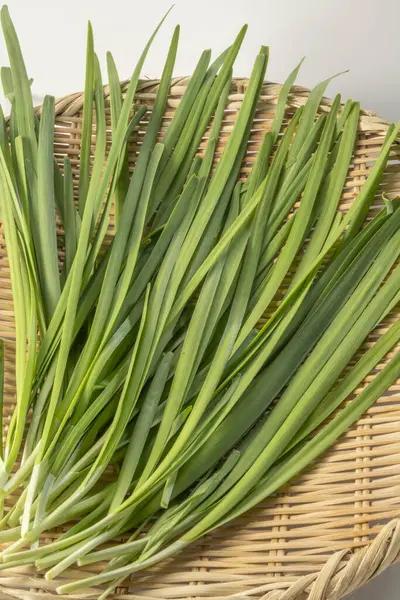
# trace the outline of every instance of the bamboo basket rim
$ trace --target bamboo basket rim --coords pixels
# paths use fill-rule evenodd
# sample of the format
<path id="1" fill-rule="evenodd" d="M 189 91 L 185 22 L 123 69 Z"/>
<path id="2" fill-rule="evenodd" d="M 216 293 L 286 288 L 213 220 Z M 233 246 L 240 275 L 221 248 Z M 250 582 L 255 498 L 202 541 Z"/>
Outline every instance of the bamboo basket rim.
<path id="1" fill-rule="evenodd" d="M 324 563 L 317 562 L 317 567 L 309 572 L 260 584 L 258 580 L 246 579 L 246 590 L 232 593 L 228 595 L 202 595 L 195 598 L 206 597 L 212 600 L 232 599 L 241 600 L 256 598 L 262 600 L 336 600 L 350 593 L 386 569 L 400 558 L 400 509 L 396 516 L 373 528 L 375 534 L 355 552 L 348 546 L 331 553 Z M 21 600 L 50 600 L 52 591 L 56 586 L 45 587 L 44 581 L 34 579 L 29 570 L 23 568 L 17 571 L 0 571 L 0 599 L 17 598 Z M 74 119 L 79 115 L 83 105 L 83 92 L 76 92 L 57 99 L 55 107 L 57 117 L 63 120 Z M 368 134 L 382 139 L 388 127 L 388 122 L 378 116 L 375 112 L 363 109 L 360 117 L 359 130 L 361 135 Z M 229 111 L 239 108 L 248 79 L 236 78 L 233 83 L 228 106 Z M 167 110 L 175 108 L 187 84 L 188 77 L 177 77 L 172 80 L 171 89 Z M 146 79 L 139 82 L 137 98 L 142 101 L 153 100 L 159 80 Z M 272 111 L 281 85 L 276 83 L 266 82 L 261 93 L 261 102 L 268 104 Z M 299 86 L 294 86 L 291 91 L 288 108 L 295 108 L 304 103 L 309 93 L 309 89 Z M 120 600 L 138 600 L 146 597 L 150 600 L 159 600 L 156 590 L 146 592 L 145 595 L 139 595 L 126 589 L 114 596 Z M 331 101 L 324 97 L 319 111 L 329 111 Z M 122 90 L 125 90 L 129 80 L 121 82 Z M 106 101 L 110 93 L 106 85 L 104 90 Z M 5 319 L 0 306 L 0 323 Z M 171 595 L 163 596 L 162 599 L 176 597 Z M 274 538 L 280 540 L 279 531 Z M 40 105 L 36 110 L 40 115 Z M 3 283 L 0 279 L 0 292 Z M 400 409 L 400 391 L 398 400 Z M 371 522 L 375 514 L 371 513 Z M 180 592 L 179 598 L 184 598 Z"/>

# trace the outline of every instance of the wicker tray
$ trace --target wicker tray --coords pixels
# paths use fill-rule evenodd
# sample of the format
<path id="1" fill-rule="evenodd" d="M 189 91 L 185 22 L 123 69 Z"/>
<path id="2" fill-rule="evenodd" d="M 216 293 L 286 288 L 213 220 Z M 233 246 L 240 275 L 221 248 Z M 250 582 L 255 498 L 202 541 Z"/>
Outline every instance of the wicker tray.
<path id="1" fill-rule="evenodd" d="M 143 599 L 152 600 L 170 599 L 223 598 L 276 600 L 313 599 L 337 599 L 355 589 L 394 562 L 400 553 L 400 380 L 339 441 L 335 447 L 276 497 L 196 543 L 179 556 L 136 576 L 117 591 L 115 598 L 127 600 Z M 343 200 L 343 207 L 349 206 L 373 164 L 388 124 L 371 113 L 363 111 L 360 119 L 358 141 Z M 6 341 L 5 423 L 9 418 L 13 401 L 14 379 L 13 355 L 14 347 L 13 307 L 4 239 L 0 234 L 0 334 Z M 83 94 L 79 93 L 61 99 L 57 104 L 55 151 L 60 164 L 65 154 L 69 156 L 76 174 L 79 154 Z M 48 582 L 33 570 L 22 568 L 0 571 L 0 599 L 45 600 L 50 599 L 60 580 Z M 244 177 L 254 160 L 262 135 L 269 128 L 280 86 L 267 83 L 263 88 L 243 169 Z M 240 107 L 247 84 L 246 80 L 236 80 L 233 85 L 220 140 L 222 149 Z M 400 193 L 400 144 L 394 149 L 382 186 L 391 196 Z M 173 81 L 163 126 L 167 124 L 185 89 L 186 78 L 178 78 Z M 140 85 L 137 100 L 151 107 L 158 83 L 144 80 Z M 295 108 L 306 101 L 307 89 L 294 87 L 286 113 L 289 119 Z M 144 122 L 135 134 L 130 148 L 130 157 L 133 163 L 146 126 Z M 75 569 L 64 574 L 64 578 L 89 575 L 89 570 Z M 399 317 L 393 313 L 372 335 L 379 335 L 390 320 Z M 330 100 L 324 100 L 319 110 L 329 111 Z"/>

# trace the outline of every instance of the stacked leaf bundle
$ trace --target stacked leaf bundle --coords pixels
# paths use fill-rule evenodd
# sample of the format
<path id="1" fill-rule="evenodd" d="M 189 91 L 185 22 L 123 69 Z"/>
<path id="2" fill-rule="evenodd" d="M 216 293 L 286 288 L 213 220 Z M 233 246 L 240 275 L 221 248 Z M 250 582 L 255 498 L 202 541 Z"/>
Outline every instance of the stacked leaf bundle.
<path id="1" fill-rule="evenodd" d="M 400 339 L 400 322 L 395 322 L 350 370 L 345 369 L 369 334 L 400 300 L 400 202 L 384 198 L 385 206 L 372 220 L 365 222 L 400 127 L 390 126 L 373 170 L 346 215 L 338 210 L 358 131 L 359 104 L 336 97 L 327 115 L 317 112 L 329 79 L 318 85 L 281 134 L 288 96 L 300 67 L 295 68 L 281 89 L 274 118 L 247 181 L 240 181 L 240 172 L 268 63 L 268 48 L 262 47 L 256 58 L 243 103 L 224 150 L 214 169 L 216 148 L 231 85 L 232 68 L 246 31 L 244 27 L 232 45 L 210 64 L 210 51 L 204 51 L 161 142 L 157 142 L 177 51 L 179 28 L 175 29 L 153 108 L 132 174 L 129 169 L 126 145 L 147 113 L 144 105 L 131 114 L 139 77 L 156 29 L 138 62 L 123 99 L 114 60 L 107 55 L 113 141 L 108 151 L 103 84 L 89 25 L 77 204 L 69 159 L 60 170 L 53 157 L 55 99 L 46 96 L 38 122 L 18 40 L 6 7 L 0 14 L 11 67 L 2 68 L 3 88 L 12 105 L 9 123 L 0 115 L 0 177 L 1 211 L 10 265 L 16 324 L 16 405 L 2 450 L 0 483 L 3 500 L 20 489 L 19 501 L 3 516 L 0 540 L 8 542 L 0 569 L 32 563 L 50 579 L 60 575 L 71 565 L 107 561 L 103 573 L 58 587 L 62 593 L 106 583 L 100 597 L 105 598 L 126 576 L 163 559 L 266 498 L 330 446 L 400 375 L 400 354 L 396 354 L 351 403 L 342 403 Z M 59 270 L 56 229 L 57 213 L 65 230 L 65 258 Z M 116 233 L 105 253 L 101 252 L 114 202 L 116 215 Z M 55 542 L 42 543 L 44 532 L 67 523 L 72 525 Z M 198 156 L 198 146 L 212 121 L 204 153 Z M 95 109 L 95 153 L 91 160 L 93 105 Z M 129 531 L 131 536 L 123 544 L 109 542 Z M 115 475 L 111 481 L 101 478 L 111 465 Z M 269 316 L 256 328 L 265 312 Z"/>

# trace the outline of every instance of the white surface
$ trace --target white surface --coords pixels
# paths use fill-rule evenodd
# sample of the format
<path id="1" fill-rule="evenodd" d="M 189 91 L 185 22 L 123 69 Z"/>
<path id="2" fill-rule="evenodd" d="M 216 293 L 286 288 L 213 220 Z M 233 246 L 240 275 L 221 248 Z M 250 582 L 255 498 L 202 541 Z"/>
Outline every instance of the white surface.
<path id="1" fill-rule="evenodd" d="M 247 22 L 249 31 L 237 62 L 235 74 L 241 76 L 249 75 L 252 62 L 261 43 L 271 46 L 271 56 L 267 76 L 271 81 L 282 81 L 303 56 L 308 57 L 298 78 L 302 85 L 310 86 L 347 68 L 351 71 L 332 82 L 329 89 L 331 95 L 340 91 L 345 99 L 349 97 L 360 101 L 363 107 L 375 110 L 383 117 L 392 120 L 400 117 L 400 78 L 398 62 L 400 57 L 400 37 L 398 27 L 400 12 L 399 0 L 215 0 L 176 0 L 176 4 L 154 45 L 143 73 L 153 78 L 159 76 L 174 23 L 181 23 L 181 39 L 175 74 L 190 74 L 202 49 L 210 46 L 216 54 L 229 44 L 240 27 Z M 39 101 L 46 92 L 58 96 L 83 89 L 86 20 L 91 19 L 94 28 L 96 48 L 103 68 L 107 49 L 113 52 L 122 78 L 128 78 L 140 51 L 156 23 L 174 0 L 154 0 L 143 2 L 128 0 L 71 0 L 65 1 L 43 0 L 9 0 L 8 4 L 22 42 L 30 76 L 34 78 L 33 91 Z M 4 46 L 0 44 L 0 65 L 6 60 Z"/>
<path id="2" fill-rule="evenodd" d="M 400 0 L 264 0 L 179 0 L 153 46 L 143 74 L 152 78 L 160 75 L 168 44 L 175 23 L 181 23 L 181 42 L 175 70 L 176 75 L 190 74 L 202 49 L 210 46 L 216 54 L 227 46 L 243 23 L 249 23 L 249 31 L 236 65 L 235 75 L 247 77 L 260 44 L 268 44 L 271 49 L 267 79 L 281 82 L 304 55 L 308 57 L 299 75 L 299 84 L 310 86 L 340 71 L 351 69 L 348 73 L 334 80 L 329 87 L 329 95 L 341 92 L 344 99 L 350 97 L 361 102 L 362 106 L 376 111 L 387 120 L 400 119 L 400 37 L 399 32 Z M 146 2 L 127 0 L 9 0 L 8 5 L 21 40 L 30 76 L 34 78 L 33 93 L 38 104 L 46 92 L 58 96 L 83 89 L 86 21 L 90 18 L 94 27 L 96 48 L 102 67 L 105 67 L 105 51 L 112 50 L 122 78 L 128 78 L 139 54 L 156 23 L 173 0 L 153 0 Z M 353 600 L 397 600 L 400 586 L 400 568 L 395 567 L 352 596 Z M 0 43 L 0 65 L 7 64 L 5 47 Z"/>

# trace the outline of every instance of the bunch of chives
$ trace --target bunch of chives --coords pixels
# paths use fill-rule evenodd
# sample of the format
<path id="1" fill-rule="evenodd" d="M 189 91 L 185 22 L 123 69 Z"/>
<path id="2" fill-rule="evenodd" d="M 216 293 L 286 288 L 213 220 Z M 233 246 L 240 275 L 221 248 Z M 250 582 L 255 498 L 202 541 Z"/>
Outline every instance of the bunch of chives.
<path id="1" fill-rule="evenodd" d="M 384 197 L 385 207 L 368 223 L 366 219 L 400 128 L 391 124 L 374 167 L 346 215 L 338 210 L 357 137 L 360 109 L 358 103 L 335 98 L 327 116 L 317 110 L 330 79 L 315 87 L 287 125 L 285 115 L 288 97 L 301 65 L 295 68 L 281 88 L 273 121 L 245 183 L 240 173 L 267 69 L 269 50 L 263 46 L 256 58 L 240 110 L 221 156 L 216 154 L 232 83 L 232 69 L 246 31 L 244 26 L 230 47 L 212 62 L 210 50 L 203 51 L 173 118 L 159 139 L 178 47 L 179 27 L 175 27 L 152 110 L 133 104 L 139 79 L 149 48 L 164 19 L 152 34 L 131 76 L 126 95 L 122 96 L 117 69 L 111 53 L 107 55 L 112 135 L 109 151 L 103 84 L 90 23 L 88 29 L 81 146 L 77 179 L 67 157 L 61 166 L 54 158 L 55 99 L 47 95 L 37 120 L 19 41 L 6 7 L 2 7 L 1 22 L 11 65 L 1 71 L 4 92 L 12 104 L 9 121 L 0 113 L 0 179 L 1 211 L 10 266 L 16 325 L 16 403 L 0 458 L 2 502 L 19 489 L 19 500 L 3 515 L 0 539 L 10 543 L 2 553 L 2 569 L 32 563 L 51 580 L 73 565 L 109 561 L 102 573 L 59 586 L 60 594 L 106 583 L 100 597 L 104 598 L 128 575 L 156 563 L 268 497 L 328 448 L 400 375 L 400 357 L 396 353 L 363 392 L 348 404 L 342 403 L 400 339 L 398 321 L 360 358 L 353 369 L 346 369 L 369 334 L 395 308 L 400 296 L 400 203 Z M 129 167 L 128 144 L 145 118 L 149 122 L 132 172 Z M 68 531 L 53 543 L 40 542 L 41 533 L 70 522 Z M 57 215 L 65 232 L 65 257 L 59 267 L 56 227 Z M 106 251 L 102 251 L 114 203 L 116 234 Z M 102 548 L 102 544 L 127 533 L 127 541 Z M 198 146 L 207 133 L 205 151 L 199 155 Z"/>

